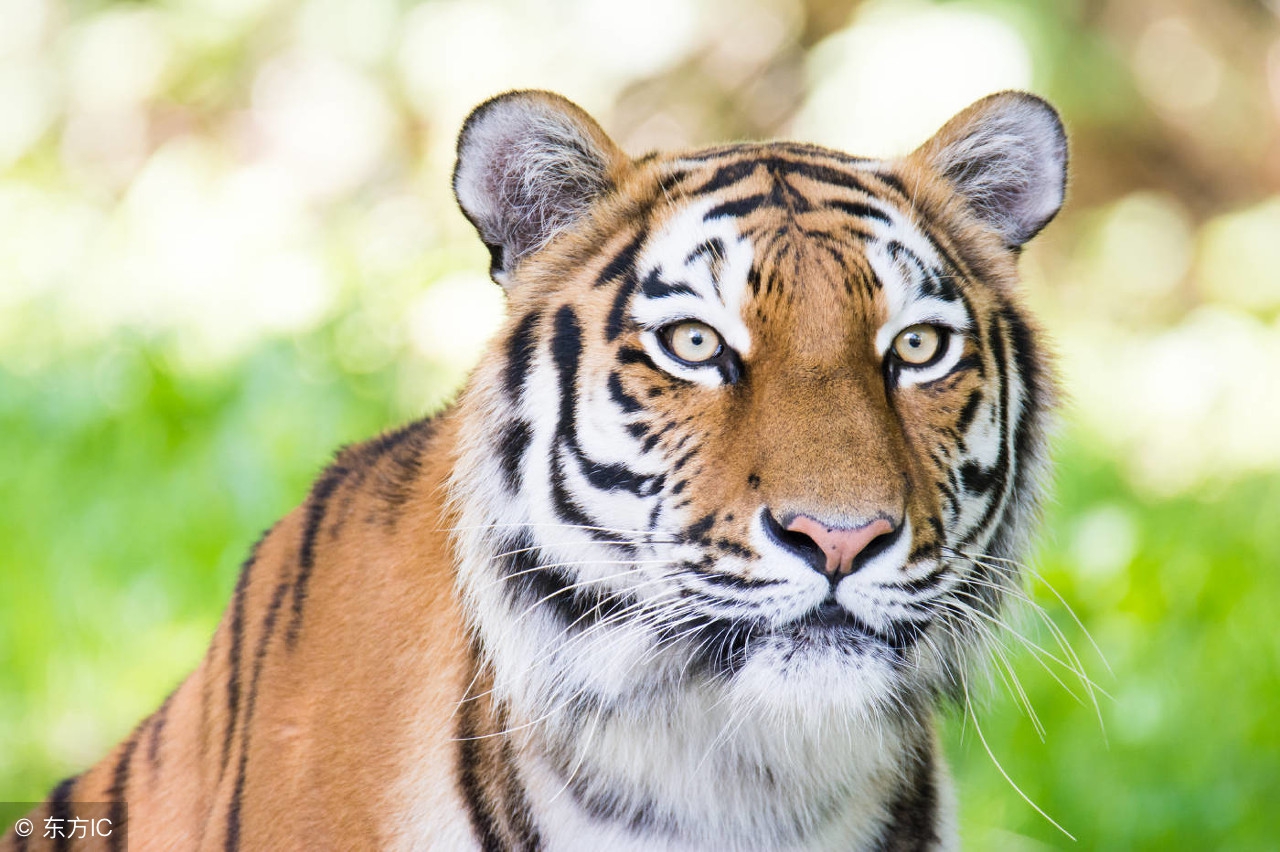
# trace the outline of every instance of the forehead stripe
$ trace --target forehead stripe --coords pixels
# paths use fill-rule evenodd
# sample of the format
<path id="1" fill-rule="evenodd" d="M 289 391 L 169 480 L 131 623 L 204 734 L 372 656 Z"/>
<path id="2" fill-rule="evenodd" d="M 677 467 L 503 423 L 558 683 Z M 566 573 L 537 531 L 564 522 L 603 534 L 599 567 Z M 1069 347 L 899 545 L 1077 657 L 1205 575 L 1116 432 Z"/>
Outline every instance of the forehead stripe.
<path id="1" fill-rule="evenodd" d="M 595 282 L 594 287 L 603 286 L 617 279 L 625 279 L 633 273 L 636 257 L 640 247 L 647 236 L 647 228 L 641 228 L 636 234 L 605 266 Z"/>
<path id="2" fill-rule="evenodd" d="M 826 202 L 824 206 L 835 209 L 857 218 L 873 220 L 885 225 L 891 224 L 891 217 L 882 210 L 868 204 L 835 199 Z"/>
<path id="3" fill-rule="evenodd" d="M 669 282 L 662 279 L 658 269 L 653 269 L 641 284 L 641 292 L 646 298 L 655 299 L 684 294 L 695 296 L 699 295 L 685 282 Z"/>

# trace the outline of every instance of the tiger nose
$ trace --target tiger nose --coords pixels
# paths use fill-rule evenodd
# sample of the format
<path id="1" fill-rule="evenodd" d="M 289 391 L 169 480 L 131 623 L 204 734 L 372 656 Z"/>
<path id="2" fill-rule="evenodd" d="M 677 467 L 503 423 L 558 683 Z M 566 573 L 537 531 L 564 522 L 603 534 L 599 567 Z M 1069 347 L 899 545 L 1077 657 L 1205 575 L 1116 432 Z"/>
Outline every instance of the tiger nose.
<path id="1" fill-rule="evenodd" d="M 885 518 L 878 518 L 864 525 L 848 528 L 828 525 L 806 515 L 797 515 L 785 528 L 788 532 L 806 537 L 820 548 L 825 559 L 824 572 L 831 577 L 841 576 L 851 572 L 856 558 L 865 550 L 870 543 L 881 536 L 893 533 L 896 528 Z"/>

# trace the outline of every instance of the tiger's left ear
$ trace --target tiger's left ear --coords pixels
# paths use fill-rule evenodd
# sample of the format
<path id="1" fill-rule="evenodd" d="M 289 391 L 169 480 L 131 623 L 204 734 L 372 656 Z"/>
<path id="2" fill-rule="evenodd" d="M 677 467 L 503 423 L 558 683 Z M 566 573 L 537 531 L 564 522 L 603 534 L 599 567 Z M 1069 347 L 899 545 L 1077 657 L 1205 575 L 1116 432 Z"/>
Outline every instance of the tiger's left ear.
<path id="1" fill-rule="evenodd" d="M 950 119 L 938 133 L 910 156 L 949 180 L 979 218 L 999 234 L 1010 248 L 1019 248 L 1039 232 L 1056 214 L 1064 200 L 1067 162 L 1066 132 L 1055 109 L 1043 99 L 1023 92 L 1006 91 L 981 99 Z"/>
<path id="2" fill-rule="evenodd" d="M 528 90 L 508 92 L 483 103 L 469 115 L 459 136 L 453 186 L 457 200 L 492 255 L 491 276 L 504 287 L 511 285 L 511 273 L 519 262 L 578 221 L 597 200 L 613 188 L 616 176 L 626 158 L 588 113 L 561 96 L 548 92 Z"/>

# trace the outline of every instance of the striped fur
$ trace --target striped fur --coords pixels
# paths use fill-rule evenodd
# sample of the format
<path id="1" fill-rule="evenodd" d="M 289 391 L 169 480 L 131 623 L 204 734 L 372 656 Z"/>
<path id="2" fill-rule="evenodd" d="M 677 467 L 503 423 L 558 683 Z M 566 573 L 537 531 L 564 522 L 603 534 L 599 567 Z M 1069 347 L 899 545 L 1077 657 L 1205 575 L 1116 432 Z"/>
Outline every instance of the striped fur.
<path id="1" fill-rule="evenodd" d="M 1060 126 L 1047 104 L 1010 92 L 972 106 L 909 158 L 874 162 L 799 143 L 748 144 L 627 159 L 581 110 L 547 93 L 511 93 L 481 107 L 463 130 L 455 189 L 494 257 L 494 276 L 509 292 L 509 319 L 452 409 L 338 455 L 301 506 L 268 532 L 250 555 L 207 655 L 193 674 L 103 762 L 59 786 L 33 819 L 64 812 L 78 801 L 127 801 L 130 849 L 931 849 L 955 847 L 953 796 L 931 722 L 1019 577 L 1002 560 L 1018 557 L 1038 500 L 1053 373 L 1016 287 L 1017 249 L 1057 211 L 1065 165 Z M 851 573 L 828 576 L 778 520 L 801 516 L 843 529 L 882 519 L 889 529 L 856 558 Z M 663 330 L 693 319 L 713 329 L 724 346 L 704 365 L 675 358 Z M 918 368 L 893 356 L 895 337 L 922 322 L 944 330 L 938 356 Z M 9 836 L 0 849 L 91 848 Z"/>

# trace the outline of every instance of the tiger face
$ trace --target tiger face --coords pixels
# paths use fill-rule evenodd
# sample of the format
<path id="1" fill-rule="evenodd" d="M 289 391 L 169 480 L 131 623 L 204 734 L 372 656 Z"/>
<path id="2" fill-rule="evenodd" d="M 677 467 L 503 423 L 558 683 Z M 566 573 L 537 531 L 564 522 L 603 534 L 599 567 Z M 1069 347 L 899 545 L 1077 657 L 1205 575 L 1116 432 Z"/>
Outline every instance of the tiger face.
<path id="1" fill-rule="evenodd" d="M 460 402 L 478 437 L 463 447 L 452 483 L 461 587 L 478 645 L 494 671 L 494 692 L 534 720 L 567 707 L 606 715 L 675 706 L 673 696 L 696 693 L 779 718 L 890 720 L 955 688 L 966 653 L 980 644 L 1017 574 L 1007 568 L 1034 508 L 1052 376 L 1016 288 L 1016 251 L 1056 213 L 1063 196 L 1065 145 L 1055 112 L 1033 96 L 1006 92 L 973 105 L 902 161 L 873 161 L 802 144 L 747 144 L 629 160 L 576 106 L 544 93 L 512 93 L 478 108 L 462 133 L 455 185 L 461 205 L 494 255 L 493 275 L 509 292 L 510 319 Z"/>

